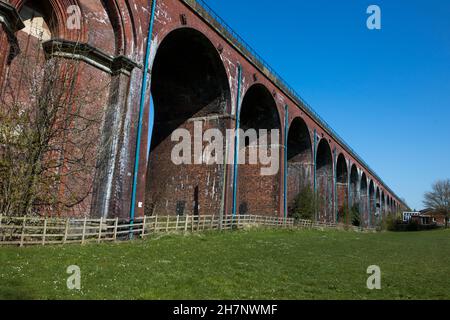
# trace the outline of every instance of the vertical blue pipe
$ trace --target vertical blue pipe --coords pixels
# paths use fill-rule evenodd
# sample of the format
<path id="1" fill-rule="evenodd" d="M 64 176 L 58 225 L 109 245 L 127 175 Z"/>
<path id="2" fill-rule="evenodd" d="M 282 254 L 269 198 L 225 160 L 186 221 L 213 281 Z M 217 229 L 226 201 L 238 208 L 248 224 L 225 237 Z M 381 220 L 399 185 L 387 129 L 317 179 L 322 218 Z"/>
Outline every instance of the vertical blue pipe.
<path id="1" fill-rule="evenodd" d="M 347 204 L 349 213 L 350 213 L 351 201 L 351 194 L 350 196 L 351 188 L 351 171 L 352 167 L 351 162 L 350 160 L 347 167 L 348 169 L 347 174 L 348 172 L 347 181 Z M 351 220 L 351 217 L 350 218 Z"/>
<path id="2" fill-rule="evenodd" d="M 151 49 L 151 43 L 153 31 L 154 19 L 156 7 L 156 1 L 158 0 L 153 0 L 152 5 L 151 14 L 147 39 L 146 53 L 145 58 L 143 72 L 143 77 L 142 81 L 138 124 L 136 146 L 135 157 L 134 172 L 132 190 L 132 195 L 130 213 L 130 222 L 131 226 L 134 222 L 135 216 L 135 207 L 137 188 L 138 173 L 140 156 L 142 129 L 142 125 L 145 106 L 146 95 L 148 79 L 148 74 L 149 64 Z"/>
<path id="3" fill-rule="evenodd" d="M 288 212 L 287 207 L 287 189 L 288 169 L 288 146 L 289 120 L 288 105 L 285 105 L 285 129 L 284 136 L 285 134 L 284 145 L 284 217 L 286 220 Z"/>
<path id="4" fill-rule="evenodd" d="M 314 165 L 313 183 L 314 189 L 314 196 L 316 192 L 316 163 L 317 165 L 316 160 L 317 160 L 316 157 L 316 129 L 314 129 L 313 145 L 313 149 Z"/>
<path id="5" fill-rule="evenodd" d="M 317 179 L 316 175 L 317 161 L 316 143 L 316 129 L 314 129 L 313 146 L 314 169 L 313 178 L 313 194 L 315 201 L 314 200 L 315 206 L 314 204 L 315 217 L 316 221 L 318 220 L 317 213 L 316 199 Z"/>
<path id="6" fill-rule="evenodd" d="M 233 204 L 232 213 L 234 218 L 237 214 L 236 210 L 237 204 L 237 191 L 238 169 L 238 163 L 239 155 L 238 157 L 239 145 L 239 140 L 240 118 L 240 100 L 241 82 L 242 72 L 241 67 L 242 66 L 238 65 L 238 85 L 237 89 L 236 112 L 235 134 L 234 153 L 234 158 L 233 181 Z"/>
<path id="7" fill-rule="evenodd" d="M 370 183 L 369 186 L 367 190 L 368 207 L 369 218 L 368 225 L 370 228 L 371 224 L 371 213 L 372 215 L 371 211 L 372 211 L 371 205 L 370 190 Z"/>
<path id="8" fill-rule="evenodd" d="M 337 198 L 338 200 L 337 189 L 337 160 L 336 153 L 336 149 L 335 147 L 333 151 L 334 161 L 334 172 L 335 170 L 334 179 L 334 187 L 333 185 L 334 193 L 334 202 L 335 216 L 336 224 L 338 221 L 338 205 Z"/>

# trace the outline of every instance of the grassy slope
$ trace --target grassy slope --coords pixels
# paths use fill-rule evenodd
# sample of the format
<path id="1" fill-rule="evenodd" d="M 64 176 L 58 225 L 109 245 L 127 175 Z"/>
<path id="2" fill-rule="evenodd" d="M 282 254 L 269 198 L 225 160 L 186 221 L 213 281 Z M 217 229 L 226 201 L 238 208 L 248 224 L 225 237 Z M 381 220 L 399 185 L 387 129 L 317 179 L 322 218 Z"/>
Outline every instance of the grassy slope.
<path id="1" fill-rule="evenodd" d="M 450 231 L 440 231 L 413 233 L 396 233 L 364 234 L 334 231 L 259 231 L 180 236 L 172 235 L 160 238 L 126 243 L 79 246 L 18 248 L 0 248 L 0 298 L 51 299 L 69 298 L 120 299 L 407 299 L 450 299 Z M 82 275 L 82 292 L 71 292 L 66 289 L 66 267 L 73 264 L 80 266 Z M 367 267 L 374 264 L 380 266 L 382 273 L 382 290 L 369 291 L 366 287 Z"/>

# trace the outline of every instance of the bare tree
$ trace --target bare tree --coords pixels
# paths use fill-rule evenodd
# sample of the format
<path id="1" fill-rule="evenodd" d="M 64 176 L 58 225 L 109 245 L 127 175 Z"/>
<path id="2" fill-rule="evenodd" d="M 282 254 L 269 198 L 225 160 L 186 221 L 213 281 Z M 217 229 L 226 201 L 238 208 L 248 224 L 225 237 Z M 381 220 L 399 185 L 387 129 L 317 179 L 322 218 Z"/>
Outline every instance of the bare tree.
<path id="1" fill-rule="evenodd" d="M 445 227 L 448 228 L 448 224 L 450 209 L 450 178 L 445 180 L 440 180 L 436 182 L 432 185 L 432 191 L 425 193 L 424 200 L 423 202 L 425 206 L 431 209 L 436 213 L 443 214 L 445 218 Z"/>
<path id="2" fill-rule="evenodd" d="M 92 195 L 92 184 L 89 180 L 93 177 L 99 154 L 99 134 L 104 115 L 104 108 L 101 100 L 110 83 L 98 84 L 98 80 L 86 79 L 81 62 L 73 60 L 58 58 L 45 59 L 39 46 L 37 57 L 22 57 L 14 76 L 20 81 L 20 91 L 9 90 L 9 94 L 2 94 L 0 101 L 0 213 L 8 215 L 23 215 L 32 214 L 61 215 L 83 204 L 88 211 L 87 199 Z"/>

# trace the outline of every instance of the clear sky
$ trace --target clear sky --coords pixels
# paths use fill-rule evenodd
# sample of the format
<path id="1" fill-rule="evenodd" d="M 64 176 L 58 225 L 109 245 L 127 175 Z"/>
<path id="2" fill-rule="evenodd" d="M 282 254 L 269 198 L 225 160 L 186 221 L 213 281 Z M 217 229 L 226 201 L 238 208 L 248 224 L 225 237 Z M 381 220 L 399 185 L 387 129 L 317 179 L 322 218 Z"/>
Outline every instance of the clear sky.
<path id="1" fill-rule="evenodd" d="M 332 1 L 328 0 L 204 0 L 240 35 L 315 109 L 400 197 L 404 197 L 412 208 L 421 209 L 423 194 L 436 179 L 450 178 L 450 0 L 379 0 L 375 1 L 353 0 Z M 366 28 L 367 6 L 375 4 L 381 8 L 381 30 L 370 30 Z"/>

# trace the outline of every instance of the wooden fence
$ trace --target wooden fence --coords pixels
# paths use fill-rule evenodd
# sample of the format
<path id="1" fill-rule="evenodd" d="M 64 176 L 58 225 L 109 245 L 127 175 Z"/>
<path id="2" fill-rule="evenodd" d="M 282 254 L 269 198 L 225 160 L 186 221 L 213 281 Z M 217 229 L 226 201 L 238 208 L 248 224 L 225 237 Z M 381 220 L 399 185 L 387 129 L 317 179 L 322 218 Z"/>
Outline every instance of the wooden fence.
<path id="1" fill-rule="evenodd" d="M 213 215 L 207 216 L 147 216 L 137 219 L 133 223 L 127 220 L 111 219 L 70 218 L 10 217 L 0 215 L 0 245 L 35 245 L 58 244 L 101 242 L 135 239 L 142 238 L 153 234 L 175 232 L 198 232 L 210 230 L 231 230 L 252 227 L 293 228 L 336 228 L 340 226 L 332 223 L 323 223 L 306 220 L 295 221 L 291 218 L 285 218 L 251 215 L 239 215 L 235 217 L 226 217 L 222 220 L 217 216 Z M 354 227 L 356 231 L 362 229 Z"/>

